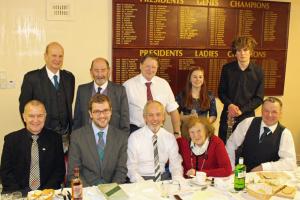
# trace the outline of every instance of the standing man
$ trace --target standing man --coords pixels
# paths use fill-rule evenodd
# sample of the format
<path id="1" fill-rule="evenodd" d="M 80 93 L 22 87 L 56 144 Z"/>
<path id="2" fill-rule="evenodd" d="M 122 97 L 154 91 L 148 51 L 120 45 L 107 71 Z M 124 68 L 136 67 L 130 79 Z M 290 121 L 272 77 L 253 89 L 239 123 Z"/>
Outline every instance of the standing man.
<path id="1" fill-rule="evenodd" d="M 161 127 L 165 117 L 165 110 L 163 106 L 159 101 L 151 100 L 146 103 L 143 116 L 146 124 L 145 126 L 136 131 L 131 134 L 128 140 L 128 159 L 127 163 L 128 171 L 128 176 L 131 182 L 137 182 L 151 179 L 154 181 L 167 180 L 172 178 L 178 180 L 183 178 L 182 158 L 179 154 L 178 146 L 175 137 L 170 133 Z M 166 171 L 165 168 L 167 162 L 169 162 L 169 166 L 170 172 Z"/>
<path id="2" fill-rule="evenodd" d="M 91 122 L 89 115 L 87 106 L 90 99 L 93 96 L 97 93 L 100 93 L 108 96 L 111 102 L 112 106 L 112 116 L 110 122 L 110 124 L 119 129 L 129 133 L 129 115 L 128 102 L 125 88 L 122 86 L 109 81 L 110 73 L 110 69 L 109 64 L 107 60 L 103 58 L 97 58 L 92 61 L 90 71 L 93 81 L 89 83 L 78 86 L 76 101 L 75 106 L 74 119 L 74 123 L 73 128 L 76 129 L 81 127 Z"/>
<path id="3" fill-rule="evenodd" d="M 61 138 L 59 135 L 51 130 L 44 128 L 46 117 L 46 111 L 44 105 L 40 101 L 32 100 L 25 105 L 23 116 L 26 126 L 27 127 L 4 136 L 4 144 L 2 154 L 0 170 L 3 188 L 3 192 L 8 192 L 21 191 L 24 195 L 31 190 L 42 189 L 58 189 L 64 181 L 65 169 L 64 156 Z"/>
<path id="4" fill-rule="evenodd" d="M 21 93 L 19 99 L 19 107 L 20 113 L 23 113 L 25 104 L 32 99 L 36 99 L 42 102 L 45 106 L 47 113 L 45 127 L 50 129 L 58 133 L 63 136 L 64 150 L 66 153 L 68 146 L 68 137 L 71 132 L 72 124 L 72 105 L 74 94 L 75 78 L 71 72 L 61 69 L 62 65 L 63 65 L 64 51 L 63 47 L 57 42 L 52 42 L 47 45 L 44 55 L 44 59 L 46 64 L 43 68 L 31 71 L 25 74 L 21 88 Z"/>
<path id="5" fill-rule="evenodd" d="M 282 103 L 277 97 L 269 97 L 264 100 L 262 107 L 262 117 L 252 117 L 244 119 L 237 127 L 229 139 L 226 148 L 230 158 L 232 167 L 236 165 L 236 160 L 240 155 L 244 157 L 244 163 L 247 167 L 247 171 L 272 171 L 293 170 L 297 169 L 295 148 L 293 138 L 291 132 L 281 124 L 279 122 L 282 112 Z M 236 152 L 238 152 L 239 156 L 236 156 Z"/>
<path id="6" fill-rule="evenodd" d="M 263 100 L 264 94 L 264 75 L 262 67 L 250 61 L 251 56 L 257 43 L 254 39 L 250 37 L 243 36 L 235 39 L 232 44 L 232 51 L 235 56 L 237 60 L 233 62 L 227 64 L 223 66 L 220 78 L 219 86 L 218 91 L 218 95 L 221 101 L 224 105 L 220 120 L 219 136 L 223 141 L 226 145 L 227 125 L 228 119 L 233 119 L 234 123 L 233 129 L 244 119 L 255 115 L 255 109 L 261 105 Z"/>
<path id="7" fill-rule="evenodd" d="M 150 54 L 148 54 L 141 58 L 140 65 L 141 74 L 138 75 L 128 80 L 124 84 L 126 91 L 129 105 L 130 121 L 130 133 L 144 126 L 145 124 L 143 117 L 143 109 L 148 100 L 156 100 L 162 103 L 166 110 L 171 116 L 172 126 L 173 124 L 173 130 L 176 135 L 180 135 L 180 116 L 177 109 L 178 105 L 176 101 L 173 93 L 167 81 L 161 78 L 156 76 L 157 71 L 159 66 L 159 61 L 157 56 Z"/>
<path id="8" fill-rule="evenodd" d="M 109 124 L 112 114 L 112 106 L 110 100 L 106 95 L 96 94 L 91 99 L 89 103 L 89 113 L 92 123 L 84 126 L 74 131 L 71 136 L 71 141 L 69 155 L 68 178 L 69 182 L 73 177 L 73 171 L 75 167 L 78 167 L 80 171 L 80 176 L 84 187 L 95 185 L 102 183 L 123 183 L 126 181 L 127 167 L 126 168 L 127 155 L 126 151 L 127 149 L 128 133 L 120 130 Z"/>

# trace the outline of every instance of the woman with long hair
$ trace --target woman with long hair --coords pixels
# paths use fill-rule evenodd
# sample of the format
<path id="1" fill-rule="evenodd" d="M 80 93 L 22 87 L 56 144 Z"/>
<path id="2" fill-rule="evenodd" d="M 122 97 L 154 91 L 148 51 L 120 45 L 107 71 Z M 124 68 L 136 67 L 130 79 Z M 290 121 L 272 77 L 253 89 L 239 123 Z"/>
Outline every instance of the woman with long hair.
<path id="1" fill-rule="evenodd" d="M 210 91 L 208 93 L 207 87 L 204 76 L 204 69 L 200 67 L 196 67 L 191 69 L 188 75 L 186 83 L 185 89 L 176 96 L 176 100 L 179 105 L 179 110 L 180 116 L 182 123 L 182 133 L 186 132 L 185 128 L 185 123 L 188 118 L 192 116 L 201 116 L 208 117 L 211 124 L 216 120 L 217 116 L 216 103 L 215 98 Z"/>

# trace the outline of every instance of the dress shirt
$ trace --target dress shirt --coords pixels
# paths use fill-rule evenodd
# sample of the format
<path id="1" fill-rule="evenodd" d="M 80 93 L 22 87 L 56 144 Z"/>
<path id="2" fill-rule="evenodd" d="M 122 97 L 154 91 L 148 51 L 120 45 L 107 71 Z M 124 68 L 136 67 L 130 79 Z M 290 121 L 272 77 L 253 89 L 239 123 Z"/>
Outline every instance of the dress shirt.
<path id="1" fill-rule="evenodd" d="M 95 80 L 94 83 L 94 87 L 96 94 L 97 92 L 99 87 L 101 87 L 101 92 L 100 90 L 101 95 L 106 89 L 108 84 L 108 81 L 107 81 L 102 85 L 100 86 L 95 83 Z"/>
<path id="2" fill-rule="evenodd" d="M 145 126 L 140 129 L 136 131 L 131 134 L 128 140 L 128 149 L 127 151 L 128 155 L 127 164 L 128 172 L 128 176 L 131 182 L 135 182 L 144 180 L 142 176 L 155 176 L 154 167 L 154 149 L 152 141 L 152 138 L 154 134 L 148 127 L 149 126 Z M 165 165 L 169 159 L 169 168 L 173 179 L 181 178 L 183 176 L 182 159 L 178 152 L 178 146 L 174 135 L 170 133 L 163 128 L 160 128 L 158 132 L 156 133 L 158 137 L 157 140 L 159 160 L 160 166 L 160 170 L 162 174 L 165 172 Z"/>
<path id="3" fill-rule="evenodd" d="M 264 95 L 264 74 L 262 68 L 258 65 L 252 62 L 250 62 L 248 67 L 244 70 L 241 70 L 236 60 L 223 66 L 220 78 L 219 86 L 218 90 L 218 94 L 221 101 L 224 105 L 224 109 L 227 110 L 228 105 L 232 103 L 238 106 L 243 113 L 248 112 L 253 112 L 257 107 L 261 105 Z"/>
<path id="4" fill-rule="evenodd" d="M 126 89 L 127 96 L 128 98 L 130 118 L 130 123 L 135 125 L 142 128 L 145 124 L 143 116 L 143 110 L 145 105 L 147 101 L 147 88 L 145 83 L 150 81 L 148 81 L 140 74 L 128 80 L 123 84 Z M 160 77 L 154 76 L 151 81 L 152 82 L 151 86 L 151 92 L 154 100 L 156 100 L 160 102 L 164 105 L 167 112 L 171 112 L 177 109 L 178 105 L 176 101 L 173 93 L 168 82 Z"/>
<path id="5" fill-rule="evenodd" d="M 278 156 L 279 154 L 279 160 L 274 162 L 267 162 L 261 164 L 264 171 L 272 171 L 289 170 L 293 170 L 297 167 L 296 164 L 296 156 L 294 143 L 292 135 L 289 129 L 285 128 L 282 133 L 280 141 Z M 235 130 L 228 140 L 226 146 L 227 152 L 228 152 L 233 170 L 235 166 L 235 151 L 243 142 L 247 132 L 251 124 L 254 117 L 249 117 L 251 118 L 247 118 L 240 123 Z M 272 132 L 267 133 L 272 134 L 275 130 L 278 124 L 277 122 L 275 125 L 269 126 L 265 125 L 262 119 L 260 130 L 260 137 L 264 131 L 264 127 L 268 127 Z"/>
<path id="6" fill-rule="evenodd" d="M 60 81 L 60 72 L 59 74 L 60 70 L 58 70 L 56 74 L 55 74 L 51 71 L 49 70 L 47 66 L 46 67 L 47 74 L 53 85 L 55 86 L 54 79 L 54 75 L 58 75 L 57 76 L 57 80 L 59 84 Z"/>
<path id="7" fill-rule="evenodd" d="M 95 122 L 92 122 L 92 126 L 96 142 L 97 143 L 98 143 L 99 137 L 98 133 L 101 132 L 103 132 L 103 138 L 104 144 L 106 144 L 106 140 L 107 136 L 108 127 L 107 125 L 104 129 L 100 129 L 93 123 Z"/>

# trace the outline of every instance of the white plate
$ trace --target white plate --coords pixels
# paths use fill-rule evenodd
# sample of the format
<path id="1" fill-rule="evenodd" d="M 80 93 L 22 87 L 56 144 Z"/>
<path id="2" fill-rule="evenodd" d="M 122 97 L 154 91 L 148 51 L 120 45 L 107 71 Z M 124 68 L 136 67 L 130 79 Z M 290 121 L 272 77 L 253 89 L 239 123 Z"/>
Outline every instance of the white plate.
<path id="1" fill-rule="evenodd" d="M 199 186 L 206 186 L 209 184 L 207 182 L 201 183 L 200 183 L 196 181 L 196 177 L 195 177 L 191 179 L 190 180 L 191 183 L 196 185 Z"/>

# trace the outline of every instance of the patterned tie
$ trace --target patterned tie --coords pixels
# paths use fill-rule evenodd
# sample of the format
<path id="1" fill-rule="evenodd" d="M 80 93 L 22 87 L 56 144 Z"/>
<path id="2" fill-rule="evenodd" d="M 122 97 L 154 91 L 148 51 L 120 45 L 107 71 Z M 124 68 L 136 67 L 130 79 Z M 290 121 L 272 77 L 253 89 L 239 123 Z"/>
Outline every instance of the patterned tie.
<path id="1" fill-rule="evenodd" d="M 97 93 L 100 94 L 102 89 L 101 87 L 98 87 Z"/>
<path id="2" fill-rule="evenodd" d="M 264 127 L 264 132 L 262 134 L 259 139 L 259 143 L 263 143 L 262 142 L 269 132 L 271 132 L 271 131 L 268 127 Z"/>
<path id="3" fill-rule="evenodd" d="M 32 135 L 33 142 L 32 143 L 31 152 L 31 156 L 30 173 L 29 182 L 29 186 L 31 190 L 35 190 L 39 188 L 40 186 L 40 175 L 39 158 L 39 153 L 37 140 L 39 136 L 37 135 Z"/>
<path id="4" fill-rule="evenodd" d="M 56 75 L 53 76 L 54 82 L 54 86 L 56 89 L 57 91 L 59 87 L 58 76 Z"/>
<path id="5" fill-rule="evenodd" d="M 153 96 L 152 95 L 150 85 L 153 83 L 151 82 L 146 82 L 145 84 L 147 88 L 147 101 L 152 100 L 153 100 Z"/>
<path id="6" fill-rule="evenodd" d="M 158 148 L 157 141 L 157 136 L 155 133 L 152 138 L 153 145 L 154 149 L 154 163 L 155 171 L 154 182 L 160 181 L 161 179 L 160 165 L 159 162 Z"/>
<path id="7" fill-rule="evenodd" d="M 97 133 L 99 138 L 98 137 L 97 149 L 100 160 L 102 161 L 104 157 L 104 148 L 105 146 L 103 136 L 104 132 L 101 131 Z"/>

